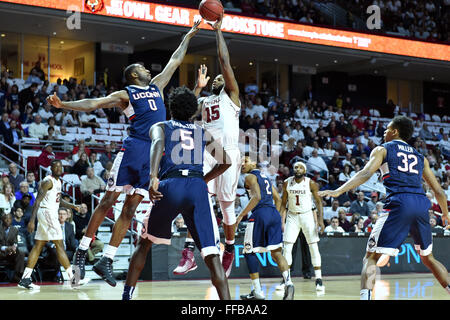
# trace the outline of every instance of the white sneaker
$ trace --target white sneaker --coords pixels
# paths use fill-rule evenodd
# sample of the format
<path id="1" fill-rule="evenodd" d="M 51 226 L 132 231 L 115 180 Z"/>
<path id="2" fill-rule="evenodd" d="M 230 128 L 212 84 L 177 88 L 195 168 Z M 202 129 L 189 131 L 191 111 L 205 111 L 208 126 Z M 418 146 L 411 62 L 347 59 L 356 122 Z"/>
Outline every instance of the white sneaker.
<path id="1" fill-rule="evenodd" d="M 33 284 L 32 281 L 31 277 L 29 278 L 22 278 L 18 284 L 18 287 L 25 289 L 32 290 L 40 290 L 40 286 Z"/>
<path id="2" fill-rule="evenodd" d="M 285 289 L 285 285 L 284 278 L 279 285 L 277 285 L 275 289 L 277 290 L 275 291 L 284 291 Z"/>
<path id="3" fill-rule="evenodd" d="M 79 279 L 78 277 L 74 276 L 68 281 L 73 289 L 76 289 L 88 283 L 91 279 L 86 277 L 83 279 Z"/>

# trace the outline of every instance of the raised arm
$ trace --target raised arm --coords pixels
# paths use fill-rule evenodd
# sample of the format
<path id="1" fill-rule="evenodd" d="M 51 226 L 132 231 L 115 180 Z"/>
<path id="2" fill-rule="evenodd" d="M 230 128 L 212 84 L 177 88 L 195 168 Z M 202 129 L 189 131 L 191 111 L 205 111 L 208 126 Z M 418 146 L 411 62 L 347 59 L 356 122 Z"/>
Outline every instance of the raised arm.
<path id="1" fill-rule="evenodd" d="M 54 95 L 47 97 L 47 102 L 53 106 L 57 108 L 66 109 L 77 111 L 90 112 L 102 108 L 108 108 L 119 107 L 124 110 L 129 104 L 129 96 L 125 90 L 121 90 L 112 93 L 106 97 L 97 98 L 93 99 L 84 99 L 76 101 L 61 101 L 55 92 Z"/>
<path id="2" fill-rule="evenodd" d="M 221 71 L 225 81 L 225 89 L 228 94 L 235 105 L 240 106 L 239 93 L 239 87 L 237 82 L 230 62 L 230 58 L 227 46 L 221 30 L 222 18 L 221 18 L 212 26 L 216 33 L 216 37 L 218 54 Z"/>
<path id="3" fill-rule="evenodd" d="M 321 233 L 324 232 L 325 227 L 323 217 L 323 208 L 322 199 L 319 195 L 318 193 L 319 189 L 317 183 L 312 180 L 310 180 L 310 187 L 313 197 L 315 201 L 318 214 L 317 221 L 321 231 Z"/>
<path id="4" fill-rule="evenodd" d="M 38 209 L 40 208 L 40 204 L 41 202 L 44 198 L 48 190 L 50 190 L 53 186 L 53 184 L 51 180 L 46 180 L 42 182 L 41 182 L 39 187 L 38 190 L 38 194 L 32 208 L 32 214 L 29 222 L 27 228 L 29 233 L 31 234 L 34 232 L 35 228 L 35 221 Z"/>
<path id="5" fill-rule="evenodd" d="M 442 211 L 442 215 L 441 219 L 445 225 L 448 225 L 450 221 L 449 218 L 447 200 L 446 196 L 435 176 L 431 170 L 427 158 L 424 158 L 424 163 L 423 178 L 433 191 L 440 207 Z"/>
<path id="6" fill-rule="evenodd" d="M 165 67 L 161 73 L 151 80 L 151 83 L 156 85 L 159 89 L 161 93 L 162 92 L 170 80 L 172 76 L 175 71 L 181 64 L 186 54 L 189 43 L 193 36 L 197 33 L 199 29 L 198 27 L 201 21 L 201 20 L 195 22 L 193 26 L 189 32 L 185 35 L 179 47 L 175 50 L 170 59 L 168 63 Z"/>
<path id="7" fill-rule="evenodd" d="M 378 146 L 371 152 L 370 157 L 368 162 L 363 169 L 358 172 L 342 186 L 335 190 L 329 190 L 319 191 L 318 194 L 320 197 L 329 196 L 335 198 L 339 197 L 342 194 L 354 188 L 355 188 L 369 180 L 372 175 L 379 169 L 386 155 L 386 150 L 384 147 Z"/>

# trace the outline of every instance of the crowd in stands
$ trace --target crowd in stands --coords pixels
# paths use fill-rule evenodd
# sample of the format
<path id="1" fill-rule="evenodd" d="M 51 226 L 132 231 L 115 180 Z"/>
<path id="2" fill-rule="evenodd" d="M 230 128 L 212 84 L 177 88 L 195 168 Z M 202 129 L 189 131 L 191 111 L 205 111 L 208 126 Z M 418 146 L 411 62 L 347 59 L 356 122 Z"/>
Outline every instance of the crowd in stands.
<path id="1" fill-rule="evenodd" d="M 371 30 L 379 32 L 394 34 L 407 37 L 425 40 L 450 42 L 450 32 L 448 23 L 450 16 L 450 0 L 339 0 L 335 1 L 327 0 L 222 0 L 225 12 L 258 17 L 326 26 L 334 26 L 335 20 L 327 20 L 319 9 L 319 5 L 335 4 L 347 11 L 345 26 L 339 26 L 357 30 L 368 31 L 365 22 L 373 12 L 367 14 L 367 8 L 372 5 L 377 5 L 381 12 L 381 30 Z M 186 6 L 194 8 L 198 7 L 198 1 L 190 0 L 155 0 L 162 3 Z M 364 23 L 355 23 L 356 18 L 361 19 Z"/>
<path id="2" fill-rule="evenodd" d="M 276 96 L 273 90 L 263 83 L 260 88 L 255 83 L 248 83 L 241 91 L 242 106 L 239 121 L 243 136 L 255 135 L 259 142 L 258 148 L 266 142 L 270 154 L 278 155 L 279 163 L 277 167 L 262 158 L 259 164 L 281 193 L 283 180 L 292 175 L 292 164 L 297 161 L 303 161 L 307 166 L 308 175 L 319 184 L 320 189 L 335 189 L 349 179 L 367 163 L 371 151 L 382 142 L 383 133 L 390 118 L 402 111 L 392 101 L 376 110 L 354 106 L 350 98 L 340 95 L 331 103 L 320 100 L 311 87 L 307 88 L 303 99 L 292 98 L 288 101 Z M 76 242 L 84 233 L 92 211 L 91 195 L 103 192 L 107 184 L 111 167 L 126 132 L 127 119 L 119 108 L 101 109 L 88 113 L 59 110 L 47 104 L 47 95 L 56 94 L 64 101 L 101 97 L 119 89 L 113 85 L 105 86 L 105 81 L 99 80 L 97 86 L 87 85 L 83 79 L 79 84 L 76 78 L 65 79 L 52 83 L 40 78 L 40 66 L 37 62 L 30 75 L 31 80 L 16 84 L 10 73 L 2 73 L 0 83 L 0 109 L 1 113 L 0 132 L 4 142 L 17 151 L 21 139 L 30 138 L 40 142 L 40 152 L 36 165 L 46 168 L 54 158 L 62 159 L 65 170 L 64 179 L 69 180 L 79 186 L 80 192 L 75 199 L 67 199 L 82 204 L 82 211 L 74 214 L 69 208 L 61 213 L 61 222 L 67 230 L 72 229 Z M 5 253 L 16 252 L 13 246 L 21 245 L 25 254 L 32 248 L 33 238 L 26 229 L 37 192 L 39 176 L 38 171 L 28 170 L 25 176 L 19 171 L 17 154 L 6 148 L 2 148 L 2 153 L 12 160 L 7 168 L 1 168 L 0 191 L 0 210 L 4 221 L 1 226 L 3 232 L 12 226 L 17 228 L 21 241 L 10 244 L 0 236 L 0 263 Z M 340 196 L 336 199 L 324 198 L 324 217 L 328 232 L 370 232 L 382 209 L 385 190 L 377 173 L 365 184 Z M 415 120 L 415 132 L 411 144 L 428 159 L 436 176 L 449 198 L 450 194 L 450 146 L 448 127 L 441 126 L 438 131 L 424 114 L 407 114 Z M 105 129 L 103 125 L 124 124 L 119 139 L 105 143 L 101 147 L 95 146 L 95 134 Z M 427 194 L 433 204 L 429 215 L 435 230 L 443 230 L 439 207 L 431 191 L 425 186 Z M 243 188 L 243 177 L 240 178 L 236 213 L 243 209 L 248 201 Z M 95 253 L 102 250 L 101 242 L 94 243 L 88 260 L 93 262 Z M 243 144 L 242 151 L 248 151 L 251 146 Z M 81 129 L 89 130 L 90 134 L 80 134 Z M 67 244 L 68 252 L 73 246 L 73 241 Z M 47 255 L 53 258 L 50 244 Z M 106 131 L 103 136 L 110 135 L 112 131 Z M 55 152 L 55 148 L 65 152 Z"/>

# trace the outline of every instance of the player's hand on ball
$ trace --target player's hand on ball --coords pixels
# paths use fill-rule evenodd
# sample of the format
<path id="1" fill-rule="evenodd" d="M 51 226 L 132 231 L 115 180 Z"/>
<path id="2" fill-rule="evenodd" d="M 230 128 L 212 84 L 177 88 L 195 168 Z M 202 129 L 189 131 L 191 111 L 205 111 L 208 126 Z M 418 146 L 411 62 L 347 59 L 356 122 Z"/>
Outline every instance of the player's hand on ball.
<path id="1" fill-rule="evenodd" d="M 159 179 L 157 178 L 152 178 L 150 183 L 149 194 L 150 200 L 154 202 L 159 200 L 164 196 L 158 191 L 159 183 Z"/>
<path id="2" fill-rule="evenodd" d="M 198 71 L 198 73 L 197 86 L 200 88 L 204 88 L 207 84 L 211 77 L 207 76 L 207 68 L 205 64 L 201 65 Z"/>
<path id="3" fill-rule="evenodd" d="M 53 106 L 57 108 L 61 108 L 63 107 L 60 99 L 56 94 L 55 92 L 52 96 L 48 96 L 46 100 L 48 101 L 46 102 Z"/>
<path id="4" fill-rule="evenodd" d="M 208 22 L 208 23 L 213 29 L 217 31 L 222 29 L 221 28 L 221 27 L 223 16 L 222 17 L 218 19 L 215 23 L 212 23 Z"/>

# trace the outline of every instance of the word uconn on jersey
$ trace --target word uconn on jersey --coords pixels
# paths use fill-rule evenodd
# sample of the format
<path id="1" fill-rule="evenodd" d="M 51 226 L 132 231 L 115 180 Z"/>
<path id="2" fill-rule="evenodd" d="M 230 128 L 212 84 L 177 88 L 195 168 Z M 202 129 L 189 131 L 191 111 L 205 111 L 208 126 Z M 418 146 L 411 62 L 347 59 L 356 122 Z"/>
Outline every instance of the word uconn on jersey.
<path id="1" fill-rule="evenodd" d="M 159 92 L 152 92 L 147 91 L 143 92 L 133 93 L 132 95 L 135 100 L 137 100 L 145 98 L 153 98 L 160 97 L 160 96 Z"/>

